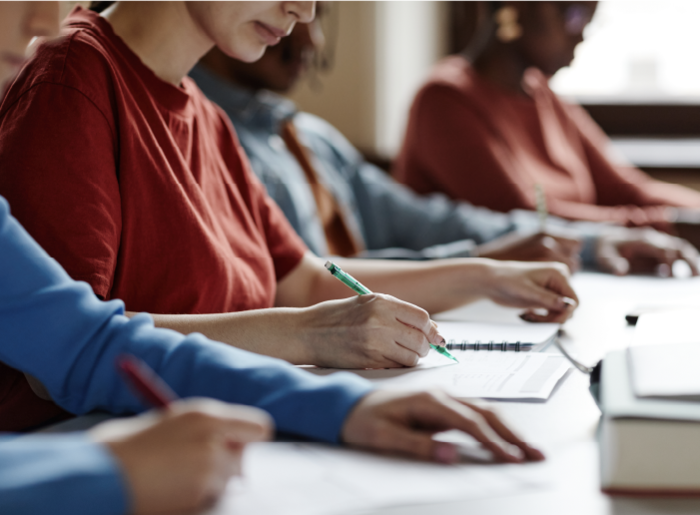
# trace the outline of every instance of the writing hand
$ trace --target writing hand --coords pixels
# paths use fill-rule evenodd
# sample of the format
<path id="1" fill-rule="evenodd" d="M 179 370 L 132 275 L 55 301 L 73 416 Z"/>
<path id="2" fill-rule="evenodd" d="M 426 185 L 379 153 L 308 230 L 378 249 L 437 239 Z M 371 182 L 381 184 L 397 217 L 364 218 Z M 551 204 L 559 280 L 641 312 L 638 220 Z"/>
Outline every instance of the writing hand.
<path id="1" fill-rule="evenodd" d="M 242 453 L 246 443 L 269 439 L 272 433 L 272 421 L 264 411 L 250 407 L 225 404 L 214 400 L 190 399 L 173 403 L 164 411 L 151 413 L 134 418 L 114 420 L 96 426 L 89 434 L 92 439 L 105 445 L 120 463 L 133 500 L 132 512 L 141 515 L 189 511 L 203 508 L 219 498 L 231 476 L 240 474 Z"/>

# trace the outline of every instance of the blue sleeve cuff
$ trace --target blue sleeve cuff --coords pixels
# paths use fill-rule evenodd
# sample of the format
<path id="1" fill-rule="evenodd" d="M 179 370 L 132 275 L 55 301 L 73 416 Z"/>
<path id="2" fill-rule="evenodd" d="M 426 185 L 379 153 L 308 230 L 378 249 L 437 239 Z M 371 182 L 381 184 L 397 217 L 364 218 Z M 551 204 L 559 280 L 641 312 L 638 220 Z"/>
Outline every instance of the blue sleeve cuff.
<path id="1" fill-rule="evenodd" d="M 13 513 L 45 515 L 120 515 L 127 512 L 128 501 L 126 484 L 115 460 L 104 447 L 87 439 L 84 435 L 34 435 L 6 440 L 0 440 L 0 513 Z"/>

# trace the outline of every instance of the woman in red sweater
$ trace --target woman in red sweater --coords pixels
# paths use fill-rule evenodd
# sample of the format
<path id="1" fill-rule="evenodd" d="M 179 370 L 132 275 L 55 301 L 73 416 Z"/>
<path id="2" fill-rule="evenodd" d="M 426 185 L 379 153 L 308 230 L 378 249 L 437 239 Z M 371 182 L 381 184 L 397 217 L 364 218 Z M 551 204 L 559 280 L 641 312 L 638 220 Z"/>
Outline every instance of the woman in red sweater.
<path id="1" fill-rule="evenodd" d="M 536 208 L 535 184 L 543 184 L 550 213 L 569 219 L 616 223 L 627 226 L 650 226 L 669 231 L 675 210 L 668 207 L 700 208 L 700 193 L 682 187 L 653 180 L 636 168 L 614 164 L 606 153 L 610 141 L 582 108 L 562 102 L 548 87 L 548 78 L 572 61 L 575 47 L 583 40 L 582 33 L 593 14 L 596 2 L 491 2 L 494 12 L 464 54 L 449 57 L 438 64 L 414 101 L 403 146 L 394 172 L 397 179 L 422 193 L 439 192 L 499 211 Z"/>
<path id="2" fill-rule="evenodd" d="M 305 247 L 252 172 L 224 112 L 206 99 L 187 74 L 200 57 L 216 45 L 226 54 L 249 62 L 258 59 L 267 47 L 289 33 L 296 22 L 309 22 L 314 16 L 314 2 L 118 2 L 100 15 L 77 7 L 67 19 L 61 40 L 40 47 L 10 88 L 0 108 L 0 193 L 7 198 L 20 222 L 74 278 L 88 282 L 100 298 L 122 298 L 128 310 L 153 312 L 157 324 L 186 333 L 198 331 L 216 340 L 297 363 L 353 368 L 414 365 L 440 337 L 425 311 L 408 302 L 420 303 L 427 311 L 439 312 L 484 296 L 511 306 L 548 309 L 545 318 L 530 312 L 530 319 L 564 321 L 572 312 L 564 297 L 574 297 L 564 265 L 496 263 L 489 260 L 445 260 L 435 263 L 348 262 L 345 267 L 373 290 L 390 293 L 409 302 L 382 295 L 355 296 L 324 269 L 323 263 Z"/>

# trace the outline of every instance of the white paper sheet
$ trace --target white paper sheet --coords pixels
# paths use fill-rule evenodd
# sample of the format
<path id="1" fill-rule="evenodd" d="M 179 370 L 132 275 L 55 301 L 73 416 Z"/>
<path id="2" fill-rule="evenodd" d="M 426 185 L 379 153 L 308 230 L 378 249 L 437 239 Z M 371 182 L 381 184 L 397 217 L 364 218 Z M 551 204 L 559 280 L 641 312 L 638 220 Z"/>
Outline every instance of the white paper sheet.
<path id="1" fill-rule="evenodd" d="M 512 465 L 468 463 L 448 466 L 309 443 L 263 443 L 248 446 L 244 459 L 244 477 L 232 480 L 223 500 L 206 515 L 338 515 L 387 506 L 443 502 L 528 491 L 545 488 L 549 483 L 546 472 L 546 463 Z"/>
<path id="2" fill-rule="evenodd" d="M 452 351 L 453 355 L 459 359 L 460 363 L 455 363 L 435 352 L 422 359 L 418 366 L 413 368 L 354 370 L 350 371 L 370 380 L 380 388 L 409 389 L 439 387 L 460 398 L 470 398 L 546 400 L 550 395 L 553 389 L 570 367 L 566 359 L 561 354 L 545 353 L 485 351 Z M 307 369 L 313 373 L 326 375 L 334 371 L 329 369 Z"/>

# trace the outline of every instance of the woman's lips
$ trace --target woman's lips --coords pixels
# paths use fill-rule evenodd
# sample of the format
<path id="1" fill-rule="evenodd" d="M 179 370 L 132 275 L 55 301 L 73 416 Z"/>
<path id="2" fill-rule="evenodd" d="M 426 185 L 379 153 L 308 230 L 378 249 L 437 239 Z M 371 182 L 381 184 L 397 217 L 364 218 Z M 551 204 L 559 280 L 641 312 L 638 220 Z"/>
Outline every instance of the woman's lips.
<path id="1" fill-rule="evenodd" d="M 282 37 L 287 36 L 287 31 L 285 31 L 263 23 L 261 22 L 255 22 L 255 27 L 257 32 L 268 46 L 272 46 L 278 43 Z"/>

